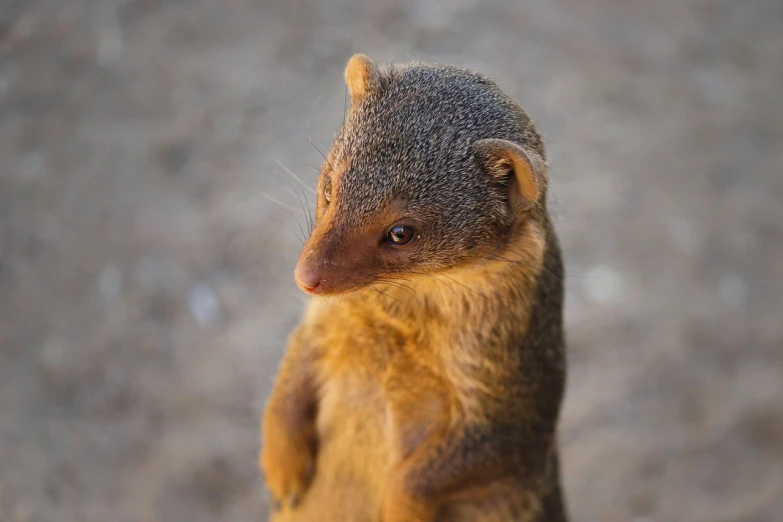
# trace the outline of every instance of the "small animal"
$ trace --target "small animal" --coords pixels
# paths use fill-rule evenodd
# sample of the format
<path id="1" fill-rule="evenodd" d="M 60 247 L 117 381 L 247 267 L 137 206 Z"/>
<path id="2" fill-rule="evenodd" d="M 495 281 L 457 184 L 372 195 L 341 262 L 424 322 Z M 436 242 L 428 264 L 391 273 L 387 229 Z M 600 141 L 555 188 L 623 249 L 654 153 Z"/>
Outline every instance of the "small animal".
<path id="1" fill-rule="evenodd" d="M 351 107 L 319 174 L 314 227 L 304 245 L 294 274 L 299 287 L 312 296 L 301 323 L 293 330 L 263 417 L 260 465 L 274 501 L 273 522 L 425 522 L 488 521 L 564 522 L 567 518 L 561 487 L 556 434 L 566 374 L 563 322 L 563 262 L 557 237 L 547 210 L 547 167 L 544 144 L 527 113 L 485 76 L 457 67 L 420 63 L 378 65 L 360 53 L 349 60 L 345 72 Z"/>

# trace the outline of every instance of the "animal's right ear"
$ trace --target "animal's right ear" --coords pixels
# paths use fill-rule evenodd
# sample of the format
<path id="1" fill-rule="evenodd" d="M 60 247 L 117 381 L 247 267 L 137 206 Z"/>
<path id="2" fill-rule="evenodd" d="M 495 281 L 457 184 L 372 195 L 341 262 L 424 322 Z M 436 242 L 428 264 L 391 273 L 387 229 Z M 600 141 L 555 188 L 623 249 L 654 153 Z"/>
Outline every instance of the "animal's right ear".
<path id="1" fill-rule="evenodd" d="M 513 211 L 517 213 L 525 212 L 538 203 L 545 191 L 545 163 L 538 154 L 526 150 L 517 144 L 507 140 L 499 139 L 483 139 L 474 143 L 473 148 L 483 167 L 492 178 L 508 187 L 508 201 Z"/>
<path id="2" fill-rule="evenodd" d="M 380 90 L 382 85 L 381 74 L 378 68 L 370 58 L 362 54 L 356 54 L 349 59 L 345 72 L 345 80 L 350 96 L 352 105 L 357 104 L 369 94 Z"/>

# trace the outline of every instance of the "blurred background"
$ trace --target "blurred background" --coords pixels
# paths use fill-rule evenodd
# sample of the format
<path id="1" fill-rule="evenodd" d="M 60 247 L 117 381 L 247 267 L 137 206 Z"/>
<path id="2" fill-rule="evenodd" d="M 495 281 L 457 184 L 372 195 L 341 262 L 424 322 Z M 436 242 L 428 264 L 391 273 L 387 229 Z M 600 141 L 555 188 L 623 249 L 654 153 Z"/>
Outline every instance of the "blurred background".
<path id="1" fill-rule="evenodd" d="M 363 51 L 377 61 L 418 59 L 467 65 L 492 77 L 528 110 L 549 142 L 553 206 L 567 261 L 567 314 L 570 372 L 561 428 L 565 485 L 573 521 L 783 521 L 783 3 L 778 0 L 634 0 L 464 0 L 415 2 L 324 0 L 0 0 L 0 520 L 13 522 L 264 521 L 266 497 L 256 466 L 259 415 L 287 338 L 305 303 L 291 276 L 300 249 L 301 191 L 286 168 L 313 187 L 322 156 L 343 119 L 343 69 L 350 54 Z"/>

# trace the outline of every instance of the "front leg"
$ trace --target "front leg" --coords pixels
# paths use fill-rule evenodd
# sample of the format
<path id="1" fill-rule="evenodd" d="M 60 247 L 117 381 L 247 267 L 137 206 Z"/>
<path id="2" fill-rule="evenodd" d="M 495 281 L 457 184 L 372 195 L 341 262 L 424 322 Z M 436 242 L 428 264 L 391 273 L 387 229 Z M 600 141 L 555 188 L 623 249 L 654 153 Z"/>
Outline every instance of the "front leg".
<path id="1" fill-rule="evenodd" d="M 313 476 L 317 446 L 315 419 L 317 407 L 317 389 L 315 381 L 315 356 L 300 327 L 291 337 L 283 359 L 273 391 L 264 411 L 262 426 L 262 448 L 259 461 L 267 486 L 270 490 L 278 507 L 294 508 L 303 497 Z"/>

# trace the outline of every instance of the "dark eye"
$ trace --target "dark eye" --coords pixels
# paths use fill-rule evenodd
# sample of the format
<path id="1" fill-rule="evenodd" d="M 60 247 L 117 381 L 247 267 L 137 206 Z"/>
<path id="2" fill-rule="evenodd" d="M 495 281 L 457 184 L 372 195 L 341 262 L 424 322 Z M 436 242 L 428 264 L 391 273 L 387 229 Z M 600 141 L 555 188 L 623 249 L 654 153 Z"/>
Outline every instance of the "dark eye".
<path id="1" fill-rule="evenodd" d="M 414 236 L 414 230 L 412 227 L 405 225 L 398 225 L 387 231 L 385 239 L 387 242 L 396 246 L 401 246 L 410 242 Z"/>
<path id="2" fill-rule="evenodd" d="M 331 181 L 327 181 L 324 188 L 324 196 L 327 203 L 331 202 L 332 190 L 332 186 Z"/>

